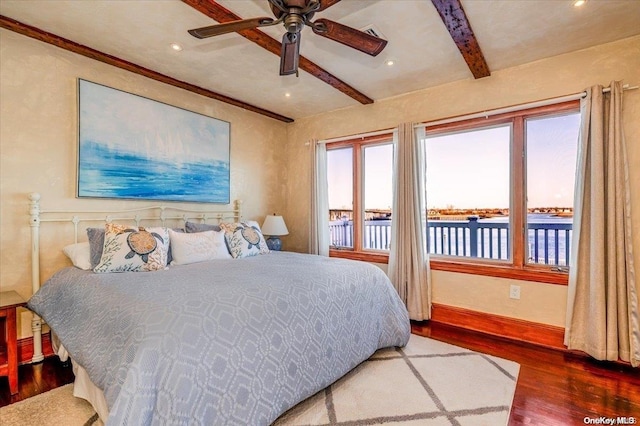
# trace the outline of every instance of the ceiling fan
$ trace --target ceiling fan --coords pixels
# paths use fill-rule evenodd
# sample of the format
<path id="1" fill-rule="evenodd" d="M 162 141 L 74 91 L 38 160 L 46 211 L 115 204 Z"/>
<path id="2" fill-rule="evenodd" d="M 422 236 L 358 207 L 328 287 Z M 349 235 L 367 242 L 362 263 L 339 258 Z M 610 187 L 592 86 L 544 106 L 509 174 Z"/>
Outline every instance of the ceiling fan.
<path id="1" fill-rule="evenodd" d="M 262 17 L 240 20 L 194 29 L 188 31 L 192 36 L 201 39 L 228 33 L 283 23 L 287 31 L 283 36 L 282 42 L 280 68 L 280 75 L 297 74 L 298 70 L 301 31 L 305 25 L 311 27 L 314 33 L 373 56 L 377 55 L 386 47 L 387 41 L 348 26 L 326 19 L 311 20 L 316 12 L 320 12 L 339 2 L 341 0 L 267 0 L 275 18 Z"/>

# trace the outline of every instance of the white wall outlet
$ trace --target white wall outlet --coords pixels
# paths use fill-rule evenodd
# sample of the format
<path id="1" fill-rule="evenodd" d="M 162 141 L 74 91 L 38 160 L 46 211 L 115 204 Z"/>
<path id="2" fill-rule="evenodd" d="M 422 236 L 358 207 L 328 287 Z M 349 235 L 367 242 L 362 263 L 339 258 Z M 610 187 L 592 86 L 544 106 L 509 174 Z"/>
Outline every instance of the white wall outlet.
<path id="1" fill-rule="evenodd" d="M 521 290 L 520 286 L 515 285 L 511 285 L 510 287 L 510 291 L 509 296 L 511 299 L 520 299 L 520 290 Z"/>

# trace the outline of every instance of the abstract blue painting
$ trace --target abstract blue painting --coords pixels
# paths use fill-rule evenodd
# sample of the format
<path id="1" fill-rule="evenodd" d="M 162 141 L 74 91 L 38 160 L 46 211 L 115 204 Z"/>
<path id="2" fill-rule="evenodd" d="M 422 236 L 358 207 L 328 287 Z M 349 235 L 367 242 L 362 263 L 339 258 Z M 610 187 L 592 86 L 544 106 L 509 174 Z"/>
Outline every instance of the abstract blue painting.
<path id="1" fill-rule="evenodd" d="M 79 103 L 78 197 L 117 198 L 193 202 L 220 203 L 228 204 L 230 200 L 230 123 L 84 80 L 78 79 Z"/>

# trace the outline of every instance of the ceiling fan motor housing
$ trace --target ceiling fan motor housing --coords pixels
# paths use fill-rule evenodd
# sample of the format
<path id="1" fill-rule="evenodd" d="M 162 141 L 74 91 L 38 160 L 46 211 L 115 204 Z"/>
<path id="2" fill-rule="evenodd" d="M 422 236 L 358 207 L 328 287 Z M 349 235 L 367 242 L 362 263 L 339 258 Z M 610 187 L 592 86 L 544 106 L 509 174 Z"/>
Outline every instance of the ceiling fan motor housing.
<path id="1" fill-rule="evenodd" d="M 289 33 L 297 33 L 301 31 L 305 25 L 303 16 L 299 14 L 294 11 L 289 13 L 284 20 L 284 25 L 286 29 Z"/>

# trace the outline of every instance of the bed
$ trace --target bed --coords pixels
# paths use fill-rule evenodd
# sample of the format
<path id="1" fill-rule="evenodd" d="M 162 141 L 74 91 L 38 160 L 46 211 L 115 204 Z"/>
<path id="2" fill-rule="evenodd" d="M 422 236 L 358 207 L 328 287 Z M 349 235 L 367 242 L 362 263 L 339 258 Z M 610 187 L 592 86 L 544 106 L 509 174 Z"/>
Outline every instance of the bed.
<path id="1" fill-rule="evenodd" d="M 406 345 L 410 332 L 407 311 L 386 276 L 378 267 L 362 262 L 285 252 L 272 252 L 243 258 L 225 258 L 175 265 L 153 272 L 96 273 L 69 266 L 61 269 L 37 289 L 27 306 L 49 325 L 77 367 L 77 385 L 83 389 L 80 394 L 91 402 L 108 425 L 140 424 L 268 425 L 289 409 L 334 382 L 370 356 L 379 348 Z M 32 229 L 39 229 L 44 213 L 32 198 L 31 219 Z M 75 241 L 82 222 L 73 214 Z M 171 216 L 161 207 L 162 225 Z M 238 207 L 230 216 L 231 220 L 241 220 Z M 219 222 L 226 219 L 219 211 L 214 216 Z M 141 217 L 137 211 L 133 217 L 139 225 Z M 34 252 L 40 252 L 39 244 L 34 244 Z M 186 221 L 186 214 L 177 217 Z"/>

